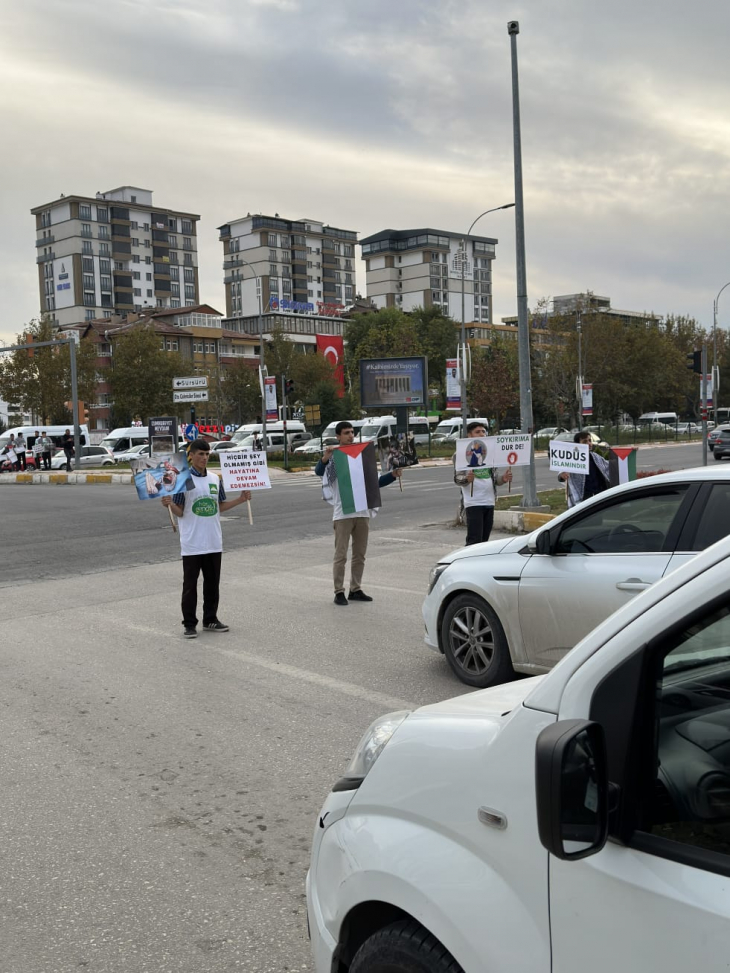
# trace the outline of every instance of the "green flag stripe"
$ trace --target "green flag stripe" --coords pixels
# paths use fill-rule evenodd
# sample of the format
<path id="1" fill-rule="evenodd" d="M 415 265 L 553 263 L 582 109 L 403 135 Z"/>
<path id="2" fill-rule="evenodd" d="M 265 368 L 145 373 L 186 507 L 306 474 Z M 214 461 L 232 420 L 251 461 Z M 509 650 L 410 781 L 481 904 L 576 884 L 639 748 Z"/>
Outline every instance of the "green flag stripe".
<path id="1" fill-rule="evenodd" d="M 336 449 L 333 454 L 333 459 L 337 475 L 337 480 L 342 507 L 344 513 L 355 513 L 354 498 L 350 472 L 350 464 L 348 455 L 340 450 Z"/>

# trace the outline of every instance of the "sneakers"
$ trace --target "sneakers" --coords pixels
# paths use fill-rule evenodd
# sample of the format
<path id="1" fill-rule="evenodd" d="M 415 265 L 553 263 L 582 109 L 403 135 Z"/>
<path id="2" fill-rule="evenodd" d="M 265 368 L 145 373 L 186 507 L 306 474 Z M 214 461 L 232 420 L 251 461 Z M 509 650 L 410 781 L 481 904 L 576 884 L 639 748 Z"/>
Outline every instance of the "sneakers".
<path id="1" fill-rule="evenodd" d="M 350 591 L 348 596 L 348 600 L 351 601 L 372 602 L 373 598 L 364 593 L 362 590 L 359 589 L 355 591 Z"/>
<path id="2" fill-rule="evenodd" d="M 344 592 L 337 592 L 334 597 L 334 604 L 340 606 L 348 606 L 348 601 L 345 596 Z"/>
<path id="3" fill-rule="evenodd" d="M 193 639 L 198 637 L 198 633 L 195 627 L 185 627 L 184 632 L 184 638 L 189 639 Z"/>
<path id="4" fill-rule="evenodd" d="M 218 620 L 210 623 L 203 624 L 205 631 L 215 632 L 222 633 L 229 631 L 229 627 Z"/>

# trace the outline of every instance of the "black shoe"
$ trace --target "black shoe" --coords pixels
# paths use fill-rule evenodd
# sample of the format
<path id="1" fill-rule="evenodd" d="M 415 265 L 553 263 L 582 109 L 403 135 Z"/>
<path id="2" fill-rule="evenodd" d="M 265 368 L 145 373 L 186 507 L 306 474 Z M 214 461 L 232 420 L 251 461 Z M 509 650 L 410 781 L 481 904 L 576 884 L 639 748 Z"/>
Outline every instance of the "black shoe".
<path id="1" fill-rule="evenodd" d="M 336 592 L 334 599 L 334 604 L 340 606 L 348 606 L 348 601 L 345 596 L 344 592 Z"/>
<path id="2" fill-rule="evenodd" d="M 229 631 L 229 627 L 221 622 L 217 620 L 216 621 L 209 623 L 204 624 L 204 628 L 206 631 L 217 632 L 221 633 Z"/>
<path id="3" fill-rule="evenodd" d="M 373 598 L 364 593 L 362 590 L 359 589 L 355 591 L 350 591 L 348 598 L 349 601 L 353 601 L 372 602 Z"/>
<path id="4" fill-rule="evenodd" d="M 198 633 L 195 627 L 185 627 L 184 632 L 184 638 L 189 639 L 193 639 L 198 637 Z"/>

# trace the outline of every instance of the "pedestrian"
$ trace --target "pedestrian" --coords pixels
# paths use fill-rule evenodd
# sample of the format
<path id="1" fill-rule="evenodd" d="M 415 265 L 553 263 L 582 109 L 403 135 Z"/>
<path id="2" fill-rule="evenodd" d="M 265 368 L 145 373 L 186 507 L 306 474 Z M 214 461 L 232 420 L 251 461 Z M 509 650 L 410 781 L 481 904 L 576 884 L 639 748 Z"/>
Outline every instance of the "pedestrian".
<path id="1" fill-rule="evenodd" d="M 561 472 L 558 476 L 559 480 L 566 483 L 567 501 L 568 509 L 573 506 L 608 489 L 610 485 L 609 474 L 609 463 L 602 455 L 594 453 L 592 438 L 590 432 L 579 432 L 574 435 L 574 443 L 589 445 L 589 474 Z"/>
<path id="2" fill-rule="evenodd" d="M 11 466 L 11 471 L 18 472 L 19 466 L 16 450 L 16 443 L 15 434 L 11 433 L 5 452 L 6 457 Z"/>
<path id="3" fill-rule="evenodd" d="M 71 459 L 74 455 L 74 438 L 69 429 L 67 428 L 62 437 L 61 446 L 64 452 L 66 459 L 66 471 L 71 473 Z"/>
<path id="4" fill-rule="evenodd" d="M 372 597 L 364 593 L 361 586 L 368 542 L 370 520 L 377 511 L 370 509 L 359 510 L 349 514 L 344 513 L 332 454 L 337 447 L 327 446 L 315 467 L 315 475 L 323 477 L 330 492 L 326 497 L 333 506 L 333 525 L 335 541 L 335 549 L 333 565 L 334 605 L 347 606 L 349 601 L 372 602 Z M 335 432 L 339 446 L 352 445 L 356 431 L 350 422 L 342 421 L 336 425 Z M 382 487 L 391 484 L 403 474 L 400 468 L 379 477 L 378 485 Z M 350 571 L 350 593 L 345 597 L 345 576 L 348 548 L 352 541 Z"/>
<path id="5" fill-rule="evenodd" d="M 33 438 L 28 440 L 28 446 L 32 449 L 34 464 L 36 471 L 41 470 L 42 460 L 42 448 L 40 432 L 37 429 Z"/>
<path id="6" fill-rule="evenodd" d="M 15 445 L 15 450 L 18 462 L 18 470 L 25 471 L 27 467 L 27 461 L 26 456 L 27 444 L 22 432 L 19 432 L 16 438 Z"/>
<path id="7" fill-rule="evenodd" d="M 41 450 L 41 454 L 44 470 L 51 470 L 51 458 L 53 447 L 53 440 L 47 435 L 46 431 L 43 431 L 40 438 Z M 38 462 L 36 464 L 38 468 Z"/>
<path id="8" fill-rule="evenodd" d="M 476 477 L 473 470 L 455 472 L 454 482 L 461 487 L 467 527 L 465 545 L 467 546 L 488 541 L 493 526 L 496 497 L 496 486 L 512 482 L 512 469 L 507 469 L 503 474 L 493 468 L 481 466 L 480 471 L 488 475 Z M 485 438 L 488 432 L 483 424 L 475 421 L 467 424 L 467 438 Z M 471 457 L 475 455 L 476 446 L 480 446 L 479 455 L 483 462 L 486 457 L 486 450 L 480 442 L 471 449 Z M 455 465 L 456 457 L 455 453 L 452 459 Z"/>
<path id="9" fill-rule="evenodd" d="M 170 496 L 163 497 L 161 503 L 177 515 L 183 566 L 183 587 L 181 604 L 185 639 L 197 638 L 197 623 L 198 579 L 201 572 L 203 576 L 203 630 L 219 633 L 228 632 L 230 628 L 218 619 L 219 591 L 223 544 L 219 514 L 251 499 L 251 493 L 243 490 L 236 499 L 227 499 L 220 477 L 207 471 L 210 449 L 207 440 L 195 439 L 188 448 L 188 460 L 192 475 L 193 488 Z"/>

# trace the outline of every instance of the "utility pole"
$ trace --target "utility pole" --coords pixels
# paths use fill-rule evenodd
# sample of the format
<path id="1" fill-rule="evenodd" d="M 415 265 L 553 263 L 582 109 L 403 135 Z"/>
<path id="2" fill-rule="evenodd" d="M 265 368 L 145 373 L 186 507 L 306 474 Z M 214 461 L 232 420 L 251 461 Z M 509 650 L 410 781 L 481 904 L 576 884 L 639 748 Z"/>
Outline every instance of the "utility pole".
<path id="1" fill-rule="evenodd" d="M 508 28 L 511 44 L 514 158 L 517 297 L 519 371 L 520 393 L 521 431 L 530 435 L 530 464 L 523 467 L 523 507 L 538 507 L 534 454 L 534 422 L 533 417 L 527 296 L 522 169 L 520 116 L 518 70 L 516 41 L 519 33 L 519 22 L 510 20 Z"/>
<path id="2" fill-rule="evenodd" d="M 707 344 L 703 341 L 701 356 L 701 367 L 702 371 L 701 382 L 701 405 L 702 427 L 703 457 L 703 466 L 707 466 L 708 462 L 707 423 L 708 414 L 707 399 Z"/>

